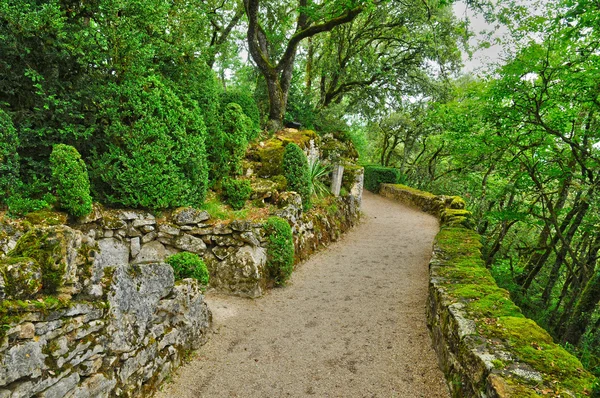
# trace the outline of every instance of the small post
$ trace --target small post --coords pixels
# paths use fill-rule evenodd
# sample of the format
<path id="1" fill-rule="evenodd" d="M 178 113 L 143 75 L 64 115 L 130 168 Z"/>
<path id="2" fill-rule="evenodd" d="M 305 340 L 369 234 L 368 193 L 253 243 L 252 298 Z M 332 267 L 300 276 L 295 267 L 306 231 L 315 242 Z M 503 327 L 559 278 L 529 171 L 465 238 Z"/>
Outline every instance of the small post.
<path id="1" fill-rule="evenodd" d="M 332 179 L 331 190 L 334 195 L 334 196 L 338 197 L 340 193 L 344 168 L 345 167 L 341 165 L 337 165 L 333 167 Z"/>

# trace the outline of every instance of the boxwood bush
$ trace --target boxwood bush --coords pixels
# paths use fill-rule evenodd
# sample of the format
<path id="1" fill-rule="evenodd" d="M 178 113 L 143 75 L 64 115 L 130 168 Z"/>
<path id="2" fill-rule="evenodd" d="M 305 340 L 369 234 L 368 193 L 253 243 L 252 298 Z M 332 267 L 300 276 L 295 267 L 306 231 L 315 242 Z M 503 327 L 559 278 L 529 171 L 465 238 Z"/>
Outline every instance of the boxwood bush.
<path id="1" fill-rule="evenodd" d="M 131 78 L 117 84 L 111 84 L 106 90 L 105 103 L 101 104 L 102 116 L 106 121 L 102 139 L 104 143 L 93 157 L 91 170 L 95 188 L 106 203 L 123 206 L 156 209 L 184 206 L 199 206 L 204 201 L 208 182 L 208 175 L 205 145 L 205 128 L 199 108 L 190 101 L 184 103 L 157 75 L 143 78 Z"/>
<path id="2" fill-rule="evenodd" d="M 72 146 L 61 144 L 55 144 L 50 157 L 50 163 L 52 174 L 53 183 L 54 183 L 59 207 L 63 209 L 70 214 L 79 217 L 89 214 L 92 210 L 92 199 L 90 193 L 90 184 L 86 166 L 77 150 Z"/>
<path id="3" fill-rule="evenodd" d="M 277 285 L 284 285 L 291 275 L 293 270 L 294 254 L 294 248 L 292 230 L 287 221 L 279 217 L 270 217 L 265 224 L 265 228 L 268 241 L 267 250 L 267 266 L 270 277 L 274 280 Z"/>
<path id="4" fill-rule="evenodd" d="M 245 180 L 225 179 L 222 184 L 222 189 L 223 199 L 227 204 L 231 205 L 234 210 L 239 210 L 244 207 L 245 203 L 249 198 L 252 192 L 251 184 L 249 180 Z"/>
<path id="5" fill-rule="evenodd" d="M 311 180 L 308 162 L 306 156 L 299 146 L 293 143 L 290 143 L 285 147 L 283 159 L 283 167 L 284 175 L 287 181 L 287 190 L 299 193 L 302 198 L 303 206 L 304 210 L 308 210 L 311 206 Z"/>
<path id="6" fill-rule="evenodd" d="M 187 278 L 192 278 L 197 280 L 204 285 L 208 285 L 209 281 L 209 273 L 206 265 L 202 259 L 196 254 L 188 252 L 179 252 L 167 258 L 166 261 L 172 267 L 174 272 L 175 280 L 179 280 Z"/>

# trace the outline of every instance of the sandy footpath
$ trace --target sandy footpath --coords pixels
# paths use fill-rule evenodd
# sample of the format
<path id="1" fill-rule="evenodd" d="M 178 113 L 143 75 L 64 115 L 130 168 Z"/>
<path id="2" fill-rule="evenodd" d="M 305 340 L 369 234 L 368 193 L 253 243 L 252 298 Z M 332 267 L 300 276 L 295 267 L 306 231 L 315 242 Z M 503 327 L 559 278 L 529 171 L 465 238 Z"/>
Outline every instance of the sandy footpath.
<path id="1" fill-rule="evenodd" d="M 214 331 L 208 343 L 195 353 L 192 361 L 181 368 L 156 396 L 181 398 L 194 397 L 382 397 L 450 397 L 442 374 L 439 369 L 425 323 L 425 306 L 428 282 L 427 266 L 433 240 L 438 228 L 437 220 L 430 216 L 366 192 L 363 203 L 364 216 L 362 222 L 339 241 L 299 266 L 287 287 L 275 289 L 262 298 L 253 300 L 209 294 L 206 299 L 214 315 Z"/>

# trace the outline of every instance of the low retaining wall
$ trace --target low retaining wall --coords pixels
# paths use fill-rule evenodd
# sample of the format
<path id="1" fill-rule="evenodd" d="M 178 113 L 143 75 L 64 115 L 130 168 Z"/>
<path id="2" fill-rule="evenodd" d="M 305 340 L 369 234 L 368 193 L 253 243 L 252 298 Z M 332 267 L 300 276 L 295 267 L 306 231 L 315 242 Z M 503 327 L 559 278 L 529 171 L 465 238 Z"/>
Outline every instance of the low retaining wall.
<path id="1" fill-rule="evenodd" d="M 441 368 L 444 372 L 453 397 L 512 397 L 516 398 L 544 396 L 557 397 L 586 397 L 590 395 L 595 378 L 583 368 L 580 361 L 554 342 L 550 335 L 533 321 L 524 317 L 519 309 L 510 299 L 507 291 L 498 287 L 489 271 L 485 267 L 480 250 L 480 236 L 470 228 L 470 215 L 460 197 L 438 196 L 401 185 L 383 184 L 379 194 L 434 215 L 440 219 L 441 229 L 434 242 L 433 254 L 430 264 L 430 279 L 427 312 L 428 325 Z"/>
<path id="2" fill-rule="evenodd" d="M 9 300 L 1 302 L 0 361 L 0 397 L 43 397 L 47 398 L 78 397 L 120 397 L 147 396 L 181 362 L 187 351 L 195 349 L 201 345 L 210 322 L 210 315 L 200 288 L 195 280 L 185 280 L 175 283 L 172 269 L 168 264 L 151 263 L 140 265 L 124 265 L 108 268 L 100 283 L 104 288 L 104 294 L 98 299 L 91 301 L 58 299 L 54 297 L 31 301 Z"/>
<path id="3" fill-rule="evenodd" d="M 259 297 L 269 282 L 266 270 L 267 256 L 267 239 L 262 223 L 245 220 L 225 222 L 211 219 L 207 212 L 185 207 L 159 216 L 141 211 L 95 208 L 93 214 L 75 223 L 67 223 L 67 215 L 51 212 L 32 213 L 24 220 L 0 219 L 0 398 L 33 397 L 126 397 L 149 396 L 186 354 L 204 343 L 211 316 L 198 282 L 191 279 L 175 282 L 172 267 L 163 262 L 169 255 L 182 251 L 197 253 L 206 261 L 211 277 L 211 289 L 238 295 Z M 334 241 L 358 219 L 362 194 L 362 174 L 358 173 L 350 195 L 332 199 L 328 207 L 304 213 L 300 196 L 292 192 L 282 194 L 275 214 L 287 220 L 292 226 L 297 262 L 303 260 L 320 247 Z"/>

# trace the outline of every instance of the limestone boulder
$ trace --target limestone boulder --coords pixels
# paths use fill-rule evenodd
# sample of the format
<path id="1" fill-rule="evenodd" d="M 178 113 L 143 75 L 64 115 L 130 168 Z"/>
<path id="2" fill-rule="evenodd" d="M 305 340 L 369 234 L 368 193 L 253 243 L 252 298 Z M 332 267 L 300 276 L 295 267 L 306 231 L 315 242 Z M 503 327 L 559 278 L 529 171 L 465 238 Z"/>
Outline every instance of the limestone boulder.
<path id="1" fill-rule="evenodd" d="M 118 353 L 130 352 L 141 344 L 153 318 L 156 307 L 160 301 L 172 292 L 174 285 L 174 276 L 172 267 L 163 263 L 148 263 L 150 264 L 122 265 L 117 267 L 113 275 L 113 280 L 108 294 L 109 310 L 107 331 L 111 338 L 108 344 L 112 351 Z"/>

